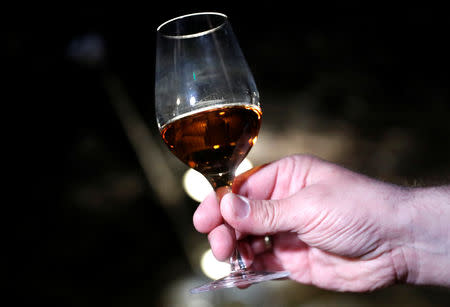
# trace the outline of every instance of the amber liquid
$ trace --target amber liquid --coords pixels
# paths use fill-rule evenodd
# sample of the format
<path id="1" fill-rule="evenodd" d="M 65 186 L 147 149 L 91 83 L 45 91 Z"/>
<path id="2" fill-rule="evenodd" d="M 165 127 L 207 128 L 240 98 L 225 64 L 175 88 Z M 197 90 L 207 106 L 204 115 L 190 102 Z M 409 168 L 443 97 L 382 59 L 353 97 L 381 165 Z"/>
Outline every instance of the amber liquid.
<path id="1" fill-rule="evenodd" d="M 260 128 L 261 112 L 260 107 L 245 105 L 230 105 L 188 114 L 175 119 L 161 128 L 161 134 L 163 139 L 173 153 L 182 161 L 208 178 L 214 187 L 231 182 L 225 182 L 232 179 L 235 170 L 245 157 L 255 142 Z M 222 181 L 216 178 L 225 177 Z"/>

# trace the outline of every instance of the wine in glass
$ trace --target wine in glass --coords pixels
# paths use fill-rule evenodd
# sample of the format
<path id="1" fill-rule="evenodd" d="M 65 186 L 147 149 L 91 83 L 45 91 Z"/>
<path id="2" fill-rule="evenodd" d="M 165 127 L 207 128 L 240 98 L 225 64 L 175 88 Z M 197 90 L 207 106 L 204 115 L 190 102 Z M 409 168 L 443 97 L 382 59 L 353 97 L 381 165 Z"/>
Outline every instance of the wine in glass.
<path id="1" fill-rule="evenodd" d="M 157 41 L 155 87 L 156 118 L 162 138 L 173 154 L 190 167 L 204 175 L 220 197 L 230 191 L 236 169 L 246 156 L 256 141 L 260 127 L 262 113 L 259 100 L 259 94 L 252 75 L 236 39 L 226 15 L 219 13 L 208 12 L 184 15 L 170 20 L 160 25 L 157 30 Z M 247 269 L 237 247 L 234 255 L 230 258 L 231 272 L 228 276 L 191 290 L 195 293 L 217 289 L 248 285 L 254 283 L 288 276 L 289 272 L 255 272 Z"/>

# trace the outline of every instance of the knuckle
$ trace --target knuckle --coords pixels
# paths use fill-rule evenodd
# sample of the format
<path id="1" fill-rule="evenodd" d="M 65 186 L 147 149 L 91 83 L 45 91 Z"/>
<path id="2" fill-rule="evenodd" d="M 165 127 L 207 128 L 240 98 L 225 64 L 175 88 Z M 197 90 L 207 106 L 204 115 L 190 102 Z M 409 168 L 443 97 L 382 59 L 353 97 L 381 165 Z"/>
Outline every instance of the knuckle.
<path id="1" fill-rule="evenodd" d="M 265 230 L 270 231 L 277 229 L 278 224 L 279 220 L 279 212 L 278 208 L 277 201 L 272 201 L 270 202 L 258 202 L 257 205 L 259 210 L 257 210 L 259 216 L 257 218 Z"/>

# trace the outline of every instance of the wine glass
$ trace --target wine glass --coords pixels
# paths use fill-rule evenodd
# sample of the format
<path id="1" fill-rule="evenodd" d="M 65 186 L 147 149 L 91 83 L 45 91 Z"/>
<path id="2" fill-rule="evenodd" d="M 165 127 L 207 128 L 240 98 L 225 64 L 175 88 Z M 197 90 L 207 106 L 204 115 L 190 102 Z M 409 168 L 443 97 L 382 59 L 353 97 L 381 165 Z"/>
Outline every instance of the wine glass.
<path id="1" fill-rule="evenodd" d="M 177 17 L 162 24 L 157 28 L 157 40 L 155 86 L 156 117 L 162 138 L 173 154 L 190 167 L 204 175 L 221 198 L 225 193 L 230 192 L 236 169 L 243 160 L 257 139 L 262 113 L 259 100 L 259 94 L 252 75 L 236 39 L 226 15 L 213 12 L 202 12 Z M 243 286 L 262 281 L 287 277 L 289 272 L 255 272 L 247 269 L 237 247 L 234 255 L 230 258 L 231 268 L 230 275 L 202 286 L 192 289 L 190 293 L 198 293 L 216 289 Z"/>

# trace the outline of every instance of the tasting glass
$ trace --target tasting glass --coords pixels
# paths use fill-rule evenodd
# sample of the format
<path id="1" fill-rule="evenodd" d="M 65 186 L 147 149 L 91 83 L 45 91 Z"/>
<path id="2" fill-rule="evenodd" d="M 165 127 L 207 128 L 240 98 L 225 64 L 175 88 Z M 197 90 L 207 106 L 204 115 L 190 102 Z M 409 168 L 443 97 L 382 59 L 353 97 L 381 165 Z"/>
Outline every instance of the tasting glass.
<path id="1" fill-rule="evenodd" d="M 163 139 L 173 153 L 182 161 L 205 176 L 217 193 L 219 200 L 226 193 L 230 192 L 236 169 L 245 157 L 257 139 L 262 113 L 256 84 L 226 15 L 214 12 L 202 12 L 177 17 L 163 23 L 157 29 L 156 67 L 155 80 L 155 104 L 157 123 Z M 230 260 L 231 272 L 228 276 L 193 289 L 190 293 L 197 293 L 217 289 L 248 285 L 257 282 L 287 277 L 289 272 L 256 272 L 246 267 L 237 247 Z"/>

